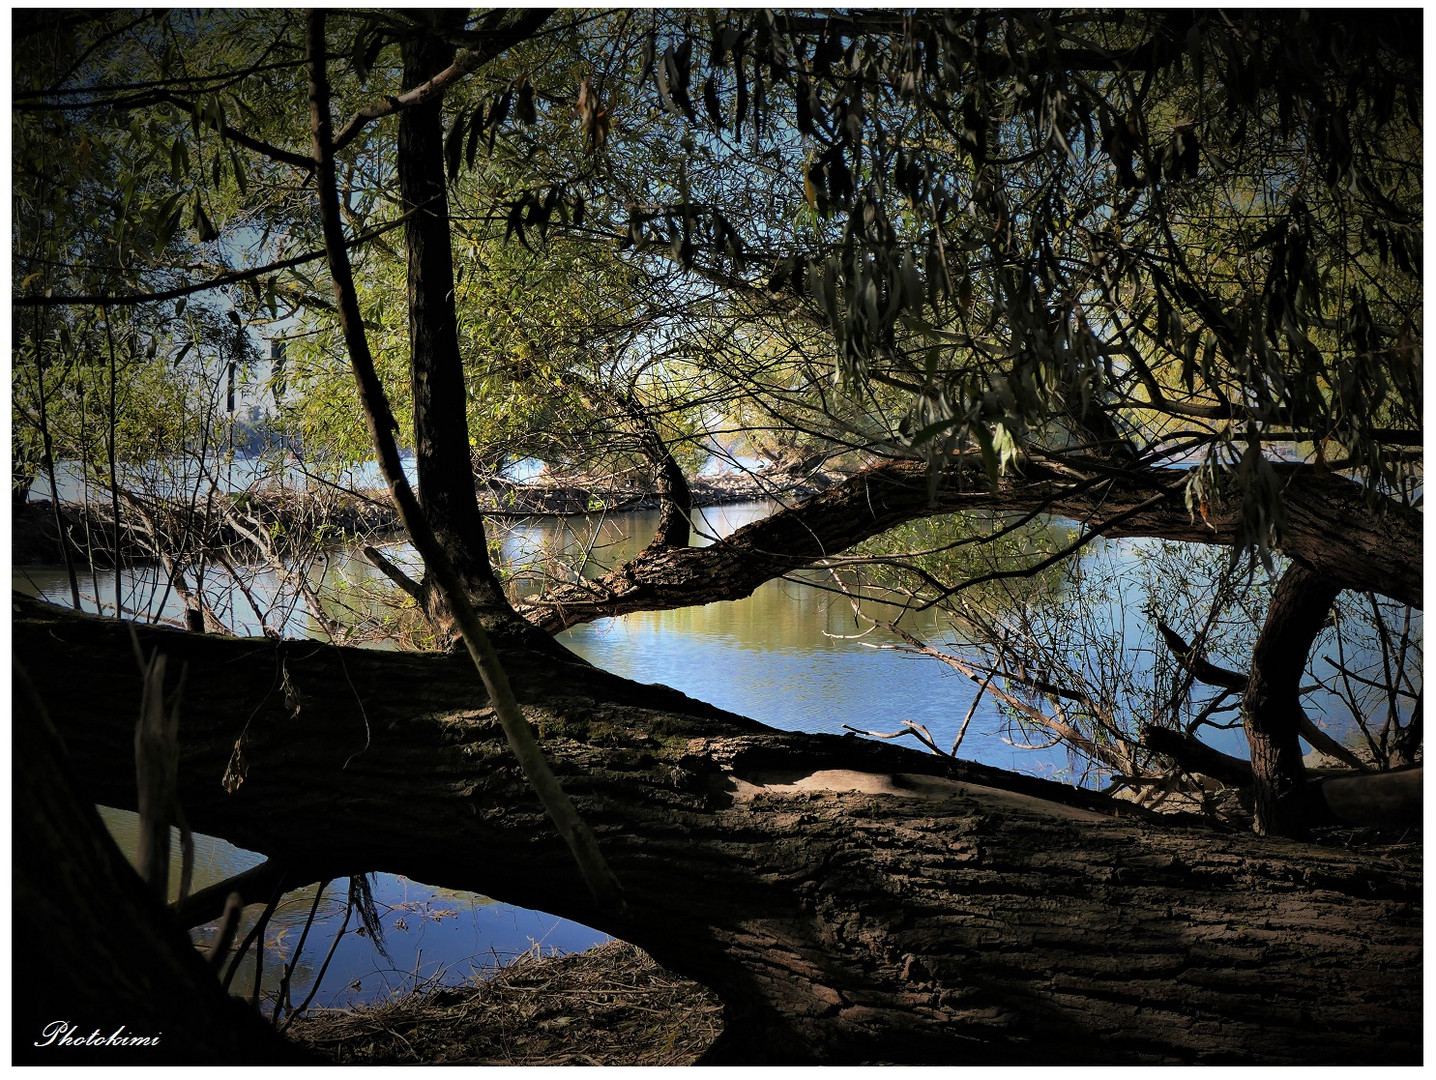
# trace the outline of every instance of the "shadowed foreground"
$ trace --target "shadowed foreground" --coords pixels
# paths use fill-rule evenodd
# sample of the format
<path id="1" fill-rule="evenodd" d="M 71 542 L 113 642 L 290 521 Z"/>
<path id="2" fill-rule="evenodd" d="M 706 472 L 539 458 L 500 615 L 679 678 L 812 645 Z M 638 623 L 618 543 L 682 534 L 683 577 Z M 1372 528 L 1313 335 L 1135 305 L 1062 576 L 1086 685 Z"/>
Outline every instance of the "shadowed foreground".
<path id="1" fill-rule="evenodd" d="M 555 651 L 510 643 L 503 657 L 523 709 L 626 892 L 626 912 L 595 905 L 515 765 L 466 658 L 137 629 L 142 648 L 167 653 L 171 671 L 188 666 L 182 708 L 179 796 L 192 827 L 267 854 L 305 881 L 380 869 L 572 918 L 641 947 L 665 968 L 708 986 L 724 1004 L 724 1030 L 704 1060 L 736 1062 L 1077 1063 L 1413 1063 L 1421 1059 L 1421 872 L 1419 847 L 1342 849 L 1221 831 L 1193 819 L 1161 819 L 1095 793 L 851 738 L 779 732 L 657 687 L 629 683 Z M 132 742 L 140 683 L 128 626 L 15 600 L 15 650 L 69 747 L 72 768 L 92 798 L 122 807 L 133 803 Z"/>
<path id="2" fill-rule="evenodd" d="M 673 1066 L 694 1064 L 721 1032 L 721 1004 L 698 984 L 667 973 L 638 948 L 614 940 L 583 953 L 545 958 L 530 952 L 490 974 L 460 986 L 426 990 L 362 1009 L 312 1013 L 288 1029 L 289 1036 L 337 1065 L 423 1064 Z"/>

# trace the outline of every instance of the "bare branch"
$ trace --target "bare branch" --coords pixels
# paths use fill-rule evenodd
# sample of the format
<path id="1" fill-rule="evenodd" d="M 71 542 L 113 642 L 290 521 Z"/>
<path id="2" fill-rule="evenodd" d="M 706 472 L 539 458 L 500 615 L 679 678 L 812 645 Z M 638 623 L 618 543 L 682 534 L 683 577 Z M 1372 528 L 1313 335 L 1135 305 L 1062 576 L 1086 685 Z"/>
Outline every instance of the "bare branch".
<path id="1" fill-rule="evenodd" d="M 423 587 L 370 544 L 363 548 L 364 555 L 391 581 L 409 595 L 422 606 L 423 602 Z"/>
<path id="2" fill-rule="evenodd" d="M 333 152 L 337 154 L 358 136 L 367 125 L 375 121 L 434 99 L 511 46 L 531 36 L 554 12 L 550 9 L 531 9 L 523 12 L 513 25 L 502 31 L 495 31 L 482 46 L 458 51 L 452 65 L 423 84 L 400 95 L 388 97 L 357 111 L 333 139 Z"/>
<path id="3" fill-rule="evenodd" d="M 128 306 L 176 299 L 197 293 L 253 280 L 262 276 L 323 259 L 326 251 L 319 249 L 256 267 L 223 273 L 202 282 L 154 292 L 123 295 L 65 294 L 59 295 L 34 294 L 12 297 L 11 304 L 16 307 L 102 306 Z M 404 224 L 409 214 L 405 215 L 343 242 L 346 248 L 358 247 Z"/>

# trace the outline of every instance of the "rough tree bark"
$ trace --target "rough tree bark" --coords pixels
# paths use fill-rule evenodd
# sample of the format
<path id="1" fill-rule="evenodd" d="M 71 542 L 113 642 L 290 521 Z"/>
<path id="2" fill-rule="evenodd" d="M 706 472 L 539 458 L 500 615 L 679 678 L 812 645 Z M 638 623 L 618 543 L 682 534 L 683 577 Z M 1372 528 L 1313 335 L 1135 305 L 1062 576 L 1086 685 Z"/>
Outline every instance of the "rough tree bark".
<path id="1" fill-rule="evenodd" d="M 1300 699 L 1300 682 L 1309 652 L 1340 590 L 1329 578 L 1294 563 L 1283 575 L 1274 594 L 1267 618 L 1254 646 L 1250 674 L 1241 705 L 1255 783 L 1255 826 L 1259 833 L 1301 838 L 1307 836 L 1311 821 L 1299 737 L 1304 716 Z"/>
<path id="2" fill-rule="evenodd" d="M 20 767 L 14 771 L 13 810 L 13 1063 L 50 1065 L 265 1064 L 308 1061 L 309 1056 L 281 1039 L 248 1006 L 228 997 L 183 930 L 154 899 L 109 836 L 95 810 L 71 775 L 63 743 L 44 715 L 27 678 L 17 678 L 12 745 Z M 130 1038 L 157 1039 L 156 1043 L 126 1044 Z"/>
<path id="3" fill-rule="evenodd" d="M 559 775 L 598 835 L 630 901 L 627 917 L 598 909 L 508 754 L 472 669 L 464 658 L 343 649 L 306 642 L 218 639 L 145 628 L 140 641 L 192 671 L 181 728 L 181 801 L 193 826 L 263 852 L 316 878 L 365 870 L 391 871 L 576 918 L 647 948 L 661 963 L 711 986 L 725 1002 L 727 1027 L 712 1059 L 753 1062 L 1414 1062 L 1421 1057 L 1420 865 L 1415 853 L 1347 850 L 1214 831 L 1190 820 L 1160 821 L 1096 794 L 848 738 L 778 733 L 658 687 L 645 687 L 523 645 L 504 648 L 503 661 Z M 126 628 L 16 600 L 15 654 L 34 675 L 93 798 L 124 806 L 135 798 L 127 770 L 116 769 L 132 734 L 116 707 L 140 696 Z M 238 739 L 249 763 L 246 781 L 231 796 L 219 783 Z"/>
<path id="4" fill-rule="evenodd" d="M 1101 530 L 1107 537 L 1150 536 L 1200 543 L 1234 544 L 1239 499 L 1213 500 L 1206 518 L 1194 518 L 1183 501 L 1183 472 L 1159 469 L 1132 469 L 1116 473 L 1095 460 L 1085 472 L 1080 459 L 1065 459 L 1061 466 L 1029 461 L 1023 473 L 990 485 L 975 462 L 957 459 L 934 494 L 924 462 L 893 461 L 867 469 L 821 495 L 742 528 L 720 542 L 704 548 L 650 548 L 598 580 L 561 585 L 518 606 L 527 618 L 551 632 L 601 617 L 742 598 L 768 580 L 834 556 L 907 520 L 968 511 L 1051 513 Z M 1422 601 L 1422 513 L 1391 502 L 1382 515 L 1372 515 L 1362 488 L 1347 479 L 1298 466 L 1282 468 L 1288 523 L 1279 547 L 1286 555 L 1351 590 L 1373 591 L 1419 607 Z"/>
<path id="5" fill-rule="evenodd" d="M 436 536 L 463 579 L 470 599 L 487 622 L 513 618 L 487 556 L 484 523 L 478 506 L 470 453 L 466 387 L 458 340 L 452 248 L 443 152 L 442 95 L 401 112 L 395 161 L 404 211 L 414 211 L 405 224 L 415 452 L 419 500 Z M 453 64 L 456 49 L 436 34 L 418 32 L 402 42 L 404 90 L 413 90 Z M 422 581 L 425 609 L 437 624 L 445 624 L 446 607 L 431 574 Z M 436 27 L 462 28 L 468 15 L 465 9 L 417 13 Z"/>

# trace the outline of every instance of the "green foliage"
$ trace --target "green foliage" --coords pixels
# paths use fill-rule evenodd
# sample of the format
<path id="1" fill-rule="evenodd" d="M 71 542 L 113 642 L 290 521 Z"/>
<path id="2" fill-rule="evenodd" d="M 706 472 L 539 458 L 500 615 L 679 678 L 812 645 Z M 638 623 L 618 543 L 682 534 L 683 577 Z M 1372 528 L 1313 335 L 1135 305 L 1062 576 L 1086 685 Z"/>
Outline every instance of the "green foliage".
<path id="1" fill-rule="evenodd" d="M 1421 482 L 1421 19 L 1418 11 L 778 11 L 567 9 L 514 36 L 514 13 L 494 12 L 442 30 L 459 49 L 454 79 L 443 92 L 444 158 L 471 451 L 482 473 L 523 457 L 594 473 L 651 468 L 669 450 L 691 472 L 715 443 L 795 464 L 927 456 L 935 484 L 953 453 L 976 452 L 991 478 L 1072 454 L 1098 471 L 1158 463 L 1186 469 L 1189 512 L 1204 517 L 1219 485 L 1234 477 L 1242 494 L 1242 545 L 1270 565 L 1286 514 L 1272 461 L 1296 458 L 1361 478 L 1373 498 L 1418 501 Z M 373 454 L 335 321 L 313 202 L 302 14 L 288 10 L 15 13 L 12 449 L 18 460 L 81 457 L 99 479 L 109 464 L 206 451 L 223 440 L 225 366 L 252 368 L 259 334 L 287 343 L 276 428 L 301 441 L 309 459 L 349 465 Z M 328 21 L 341 198 L 364 324 L 403 438 L 412 431 L 406 258 L 393 107 L 404 90 L 399 44 L 436 26 L 409 11 L 335 13 Z M 1068 668 L 1071 678 L 1126 687 L 1111 665 L 1116 629 L 1073 622 L 1100 575 L 1085 568 L 995 578 L 1052 558 L 1071 538 L 1046 524 L 994 537 L 995 522 L 910 525 L 867 549 L 869 582 L 900 595 L 987 576 L 957 613 L 975 627 L 982 604 L 1024 613 L 1029 639 L 1090 637 L 1102 663 Z M 1205 609 L 1207 640 L 1256 587 L 1210 590 L 1190 574 L 1152 578 L 1155 608 Z M 1086 718 L 1093 739 L 1124 737 L 1098 709 Z M 1161 702 L 1127 689 L 1120 708 L 1139 711 Z"/>
<path id="2" fill-rule="evenodd" d="M 993 474 L 1019 467 L 1024 452 L 1087 445 L 1208 467 L 1192 476 L 1195 511 L 1220 471 L 1242 480 L 1246 543 L 1265 553 L 1283 520 L 1266 461 L 1295 454 L 1363 476 L 1375 491 L 1409 497 L 1419 463 L 1407 447 L 1420 420 L 1420 70 L 1410 14 L 1133 12 L 827 12 L 572 11 L 479 64 L 475 51 L 445 96 L 446 157 L 475 451 L 485 461 L 526 454 L 557 463 L 591 459 L 625 438 L 614 409 L 584 401 L 578 383 L 643 402 L 681 440 L 721 433 L 739 413 L 758 428 L 804 430 L 839 447 L 934 455 L 976 447 Z M 51 221 L 18 251 L 21 290 L 156 288 L 200 263 L 233 260 L 239 243 L 261 261 L 317 245 L 304 194 L 305 103 L 294 14 L 210 11 L 141 17 L 115 12 L 22 34 L 16 160 L 29 221 Z M 252 321 L 281 318 L 295 354 L 294 429 L 346 459 L 362 451 L 319 282 L 306 262 L 261 275 L 234 295 Z M 404 15 L 358 13 L 333 19 L 335 106 L 344 117 L 400 91 L 396 43 L 414 30 Z M 365 312 L 390 392 L 404 413 L 402 266 L 393 232 L 355 249 Z M 397 222 L 392 124 L 363 125 L 343 149 L 342 198 L 356 233 Z M 53 237 L 89 236 L 97 257 L 68 261 Z M 463 49 L 483 50 L 494 20 L 457 32 Z M 825 343 L 795 341 L 799 325 L 825 330 Z M 812 377 L 835 374 L 837 395 Z"/>
<path id="3" fill-rule="evenodd" d="M 728 206 L 696 196 L 687 158 L 680 160 L 678 197 L 658 206 L 631 203 L 622 244 L 713 274 L 732 263 L 767 262 L 767 284 L 831 331 L 839 383 L 903 385 L 911 396 L 898 433 L 912 446 L 942 453 L 976 443 L 993 473 L 1015 466 L 1024 447 L 1096 442 L 1234 471 L 1243 484 L 1244 541 L 1264 555 L 1282 520 L 1266 460 L 1310 445 L 1312 460 L 1355 470 L 1376 490 L 1410 494 L 1414 463 L 1402 448 L 1419 420 L 1419 136 L 1420 73 L 1416 23 L 1402 14 L 1356 22 L 1339 12 L 1247 14 L 1237 21 L 1206 13 L 831 14 L 736 12 L 693 18 L 656 12 L 645 56 L 651 99 L 692 145 L 715 146 L 731 172 L 784 179 L 812 213 L 793 213 L 791 229 L 764 218 L 765 245 L 727 241 Z M 1198 472 L 1194 499 L 1207 496 Z"/>

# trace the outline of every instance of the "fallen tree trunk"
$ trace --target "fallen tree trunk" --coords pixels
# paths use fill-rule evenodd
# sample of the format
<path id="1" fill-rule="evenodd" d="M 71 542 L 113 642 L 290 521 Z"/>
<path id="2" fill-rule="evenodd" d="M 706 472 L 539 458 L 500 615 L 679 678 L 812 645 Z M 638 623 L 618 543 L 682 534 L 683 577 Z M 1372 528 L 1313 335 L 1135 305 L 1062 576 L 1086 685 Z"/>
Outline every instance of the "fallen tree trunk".
<path id="1" fill-rule="evenodd" d="M 312 1056 L 283 1041 L 252 1008 L 225 995 L 216 977 L 115 846 L 92 805 L 80 798 L 59 738 L 36 703 L 33 690 L 21 674 L 16 685 L 13 742 L 17 762 L 13 798 L 15 942 L 11 1063 L 57 1065 L 267 1064 L 313 1062 Z"/>
<path id="2" fill-rule="evenodd" d="M 101 505 L 32 503 L 15 510 L 12 522 L 12 560 L 15 565 L 60 563 L 68 553 L 84 564 L 93 561 L 97 567 L 112 567 L 117 559 L 126 564 L 157 560 L 161 550 L 173 557 L 180 554 L 197 559 L 215 551 L 228 552 L 243 558 L 266 554 L 266 547 L 254 543 L 255 533 L 270 535 L 268 546 L 283 556 L 299 555 L 319 544 L 321 534 L 371 538 L 396 532 L 400 523 L 391 507 L 361 496 L 263 490 L 222 497 L 211 507 L 197 507 L 180 500 L 167 500 L 123 491 L 119 546 L 115 545 L 116 525 L 108 508 Z"/>
<path id="3" fill-rule="evenodd" d="M 744 598 L 764 582 L 834 556 L 907 520 L 965 512 L 1047 513 L 1077 521 L 1111 538 L 1141 536 L 1231 546 L 1237 539 L 1240 496 L 1213 499 L 1203 516 L 1194 516 L 1185 504 L 1183 471 L 1167 469 L 1129 469 L 1116 472 L 1096 462 L 1054 465 L 1028 461 L 1021 476 L 1009 475 L 993 486 L 976 464 L 963 459 L 953 464 L 934 493 L 924 461 L 893 461 L 864 470 L 827 492 L 740 529 L 721 541 L 705 548 L 651 547 L 600 579 L 561 585 L 516 607 L 531 621 L 552 633 L 595 618 Z M 1362 488 L 1349 480 L 1302 466 L 1275 466 L 1283 477 L 1287 522 L 1279 550 L 1346 589 L 1376 592 L 1419 607 L 1422 601 L 1422 514 L 1392 502 L 1384 515 L 1372 515 Z"/>
<path id="4" fill-rule="evenodd" d="M 647 949 L 661 964 L 710 986 L 725 1003 L 726 1028 L 712 1060 L 834 1062 L 1413 1062 L 1421 1060 L 1420 865 L 1413 852 L 1330 848 L 1214 831 L 1190 820 L 1165 821 L 1094 793 L 849 738 L 776 732 L 657 687 L 633 684 L 531 643 L 502 652 L 516 691 L 563 783 L 596 834 L 629 902 L 626 917 L 597 909 L 511 757 L 467 659 L 140 629 L 141 645 L 190 670 L 181 720 L 180 800 L 193 827 L 261 851 L 317 878 L 380 869 L 581 920 Z M 92 798 L 121 806 L 134 805 L 128 753 L 140 680 L 127 627 L 15 599 L 15 655 L 35 679 Z"/>

